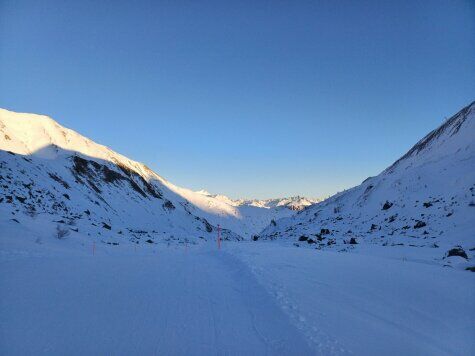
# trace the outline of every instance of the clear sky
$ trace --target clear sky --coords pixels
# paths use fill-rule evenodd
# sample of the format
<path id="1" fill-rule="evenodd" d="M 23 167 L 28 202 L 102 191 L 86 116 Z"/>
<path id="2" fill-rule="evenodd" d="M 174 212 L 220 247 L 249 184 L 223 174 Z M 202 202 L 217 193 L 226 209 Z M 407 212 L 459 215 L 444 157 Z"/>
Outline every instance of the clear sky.
<path id="1" fill-rule="evenodd" d="M 365 177 L 377 174 L 409 149 L 416 141 L 475 98 L 475 1 L 469 1 L 229 1 L 49 1 L 0 0 L 0 106 L 11 110 L 47 114 L 62 124 L 149 166 L 176 184 L 198 190 L 203 189 L 236 197 L 272 197 L 294 195 L 325 196 L 360 183 Z"/>

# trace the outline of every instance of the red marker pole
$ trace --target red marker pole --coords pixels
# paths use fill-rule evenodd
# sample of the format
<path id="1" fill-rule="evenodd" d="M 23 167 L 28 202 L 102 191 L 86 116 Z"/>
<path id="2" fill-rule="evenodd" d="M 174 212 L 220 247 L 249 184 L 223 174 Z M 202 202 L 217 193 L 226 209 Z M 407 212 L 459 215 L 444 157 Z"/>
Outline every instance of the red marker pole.
<path id="1" fill-rule="evenodd" d="M 222 248 L 221 247 L 221 228 L 219 224 L 218 225 L 218 238 L 217 236 L 218 249 Z"/>

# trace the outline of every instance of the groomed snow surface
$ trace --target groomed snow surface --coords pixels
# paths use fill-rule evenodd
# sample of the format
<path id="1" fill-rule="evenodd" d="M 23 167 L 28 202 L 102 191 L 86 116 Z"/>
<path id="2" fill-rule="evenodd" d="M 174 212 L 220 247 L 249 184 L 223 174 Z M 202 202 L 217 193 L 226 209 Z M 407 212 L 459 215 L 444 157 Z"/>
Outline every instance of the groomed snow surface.
<path id="1" fill-rule="evenodd" d="M 348 253 L 299 248 L 271 242 L 225 242 L 219 251 L 215 243 L 187 244 L 109 245 L 97 242 L 93 256 L 93 243 L 86 239 L 38 239 L 34 243 L 34 236 L 10 236 L 1 239 L 0 310 L 0 355 L 341 355 L 475 355 L 475 274 L 414 259 L 402 249 L 397 253 L 379 253 L 362 246 Z"/>

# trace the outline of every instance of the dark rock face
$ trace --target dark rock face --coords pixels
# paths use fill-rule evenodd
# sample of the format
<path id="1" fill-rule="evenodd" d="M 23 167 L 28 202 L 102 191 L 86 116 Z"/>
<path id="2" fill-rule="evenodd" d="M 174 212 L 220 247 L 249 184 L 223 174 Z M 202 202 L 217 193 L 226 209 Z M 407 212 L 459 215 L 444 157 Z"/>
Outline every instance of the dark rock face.
<path id="1" fill-rule="evenodd" d="M 446 257 L 458 256 L 463 258 L 468 259 L 468 257 L 466 253 L 462 248 L 463 247 L 458 246 L 452 249 L 447 252 Z"/>
<path id="2" fill-rule="evenodd" d="M 213 228 L 211 224 L 205 219 L 203 219 L 203 222 L 205 226 L 206 231 L 209 233 L 211 233 L 213 230 Z"/>
<path id="3" fill-rule="evenodd" d="M 298 241 L 307 241 L 308 239 L 308 237 L 304 235 L 303 235 L 299 237 Z"/>
<path id="4" fill-rule="evenodd" d="M 124 174 L 121 173 L 110 168 L 105 164 L 101 164 L 93 160 L 86 159 L 76 155 L 72 157 L 73 166 L 72 166 L 71 170 L 76 179 L 80 177 L 86 178 L 86 180 L 89 184 L 97 193 L 102 193 L 98 186 L 102 183 L 111 184 L 115 184 L 122 181 L 127 182 L 133 190 L 139 194 L 144 198 L 148 197 L 146 193 L 158 199 L 162 199 L 161 193 L 136 172 L 118 163 L 117 166 Z M 139 181 L 143 188 L 143 190 L 137 183 Z M 58 181 L 56 178 L 50 175 L 52 179 Z"/>
<path id="5" fill-rule="evenodd" d="M 383 210 L 387 210 L 391 208 L 392 206 L 394 204 L 388 201 L 386 201 L 383 206 L 382 209 Z"/>
<path id="6" fill-rule="evenodd" d="M 16 199 L 22 203 L 23 203 L 25 202 L 27 198 L 26 197 L 16 196 L 15 197 Z"/>
<path id="7" fill-rule="evenodd" d="M 320 234 L 323 235 L 325 235 L 330 234 L 330 230 L 328 229 L 323 228 L 320 230 Z"/>
<path id="8" fill-rule="evenodd" d="M 70 188 L 69 184 L 62 179 L 58 176 L 57 175 L 52 173 L 48 173 L 51 179 L 52 179 L 62 185 L 65 189 L 69 189 Z"/>
<path id="9" fill-rule="evenodd" d="M 253 241 L 258 241 L 259 237 L 258 235 L 253 235 L 252 238 Z"/>
<path id="10" fill-rule="evenodd" d="M 170 211 L 170 210 L 174 210 L 175 208 L 175 207 L 171 201 L 167 200 L 162 204 L 163 208 Z"/>
<path id="11" fill-rule="evenodd" d="M 357 239 L 353 237 L 351 238 L 350 239 L 349 244 L 354 244 L 352 245 L 357 244 L 358 244 L 357 240 L 355 240 Z"/>

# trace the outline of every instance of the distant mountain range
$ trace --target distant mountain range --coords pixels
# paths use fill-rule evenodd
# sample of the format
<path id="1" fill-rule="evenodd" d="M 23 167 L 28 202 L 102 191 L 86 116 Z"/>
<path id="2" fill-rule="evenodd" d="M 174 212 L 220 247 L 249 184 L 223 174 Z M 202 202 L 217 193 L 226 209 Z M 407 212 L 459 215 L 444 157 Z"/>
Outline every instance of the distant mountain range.
<path id="1" fill-rule="evenodd" d="M 270 209 L 283 207 L 291 210 L 298 211 L 302 210 L 308 206 L 316 203 L 322 201 L 322 199 L 318 199 L 302 197 L 298 196 L 283 198 L 265 199 L 260 200 L 258 199 L 232 199 L 224 195 L 216 194 L 211 194 L 205 190 L 201 190 L 196 192 L 205 196 L 212 197 L 233 206 L 239 207 L 242 206 L 250 206 Z"/>

